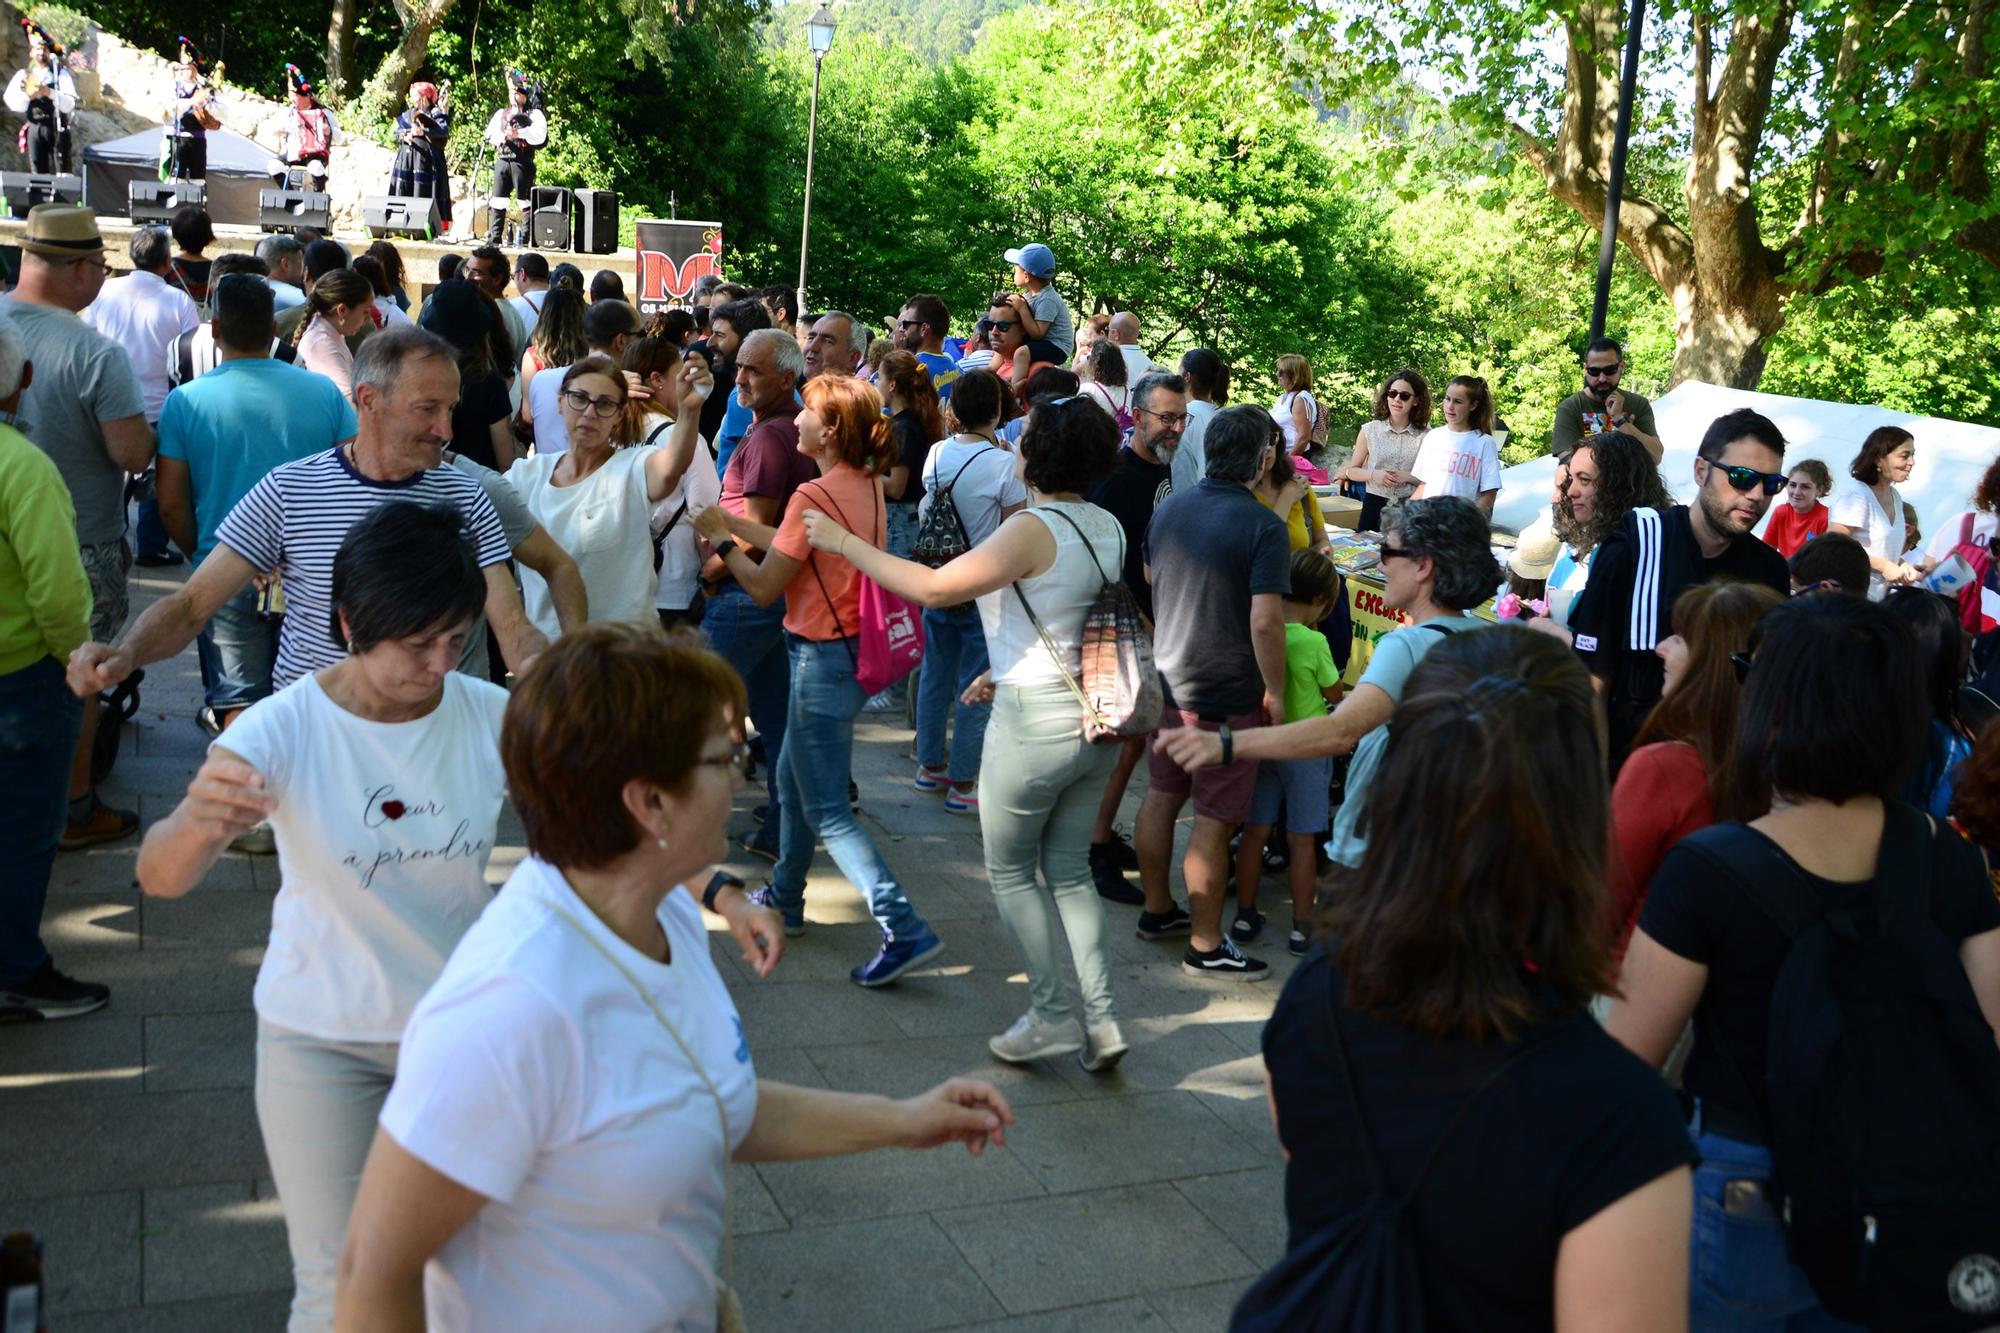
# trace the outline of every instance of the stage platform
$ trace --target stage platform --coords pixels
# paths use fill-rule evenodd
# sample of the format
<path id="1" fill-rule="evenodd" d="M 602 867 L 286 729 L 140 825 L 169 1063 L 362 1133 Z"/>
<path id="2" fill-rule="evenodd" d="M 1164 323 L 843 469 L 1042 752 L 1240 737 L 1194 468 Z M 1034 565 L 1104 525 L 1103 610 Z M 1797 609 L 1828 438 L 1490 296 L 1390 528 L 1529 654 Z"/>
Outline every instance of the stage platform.
<path id="1" fill-rule="evenodd" d="M 446 254 L 467 255 L 473 246 L 469 238 L 452 242 L 391 238 L 405 264 L 405 290 L 414 306 L 437 285 L 437 261 Z M 629 294 L 637 290 L 636 260 L 630 247 L 611 254 L 584 254 L 565 251 L 541 250 L 552 266 L 568 260 L 582 270 L 586 279 L 603 268 L 619 273 Z M 137 226 L 125 217 L 99 217 L 99 226 L 107 244 L 107 258 L 114 272 L 130 271 L 129 241 Z M 258 227 L 216 224 L 216 242 L 206 250 L 209 258 L 224 252 L 252 252 L 265 234 Z M 0 247 L 15 248 L 26 227 L 25 219 L 0 216 Z M 330 233 L 354 254 L 364 253 L 373 240 L 367 234 Z M 511 260 L 521 252 L 519 247 L 506 249 Z"/>

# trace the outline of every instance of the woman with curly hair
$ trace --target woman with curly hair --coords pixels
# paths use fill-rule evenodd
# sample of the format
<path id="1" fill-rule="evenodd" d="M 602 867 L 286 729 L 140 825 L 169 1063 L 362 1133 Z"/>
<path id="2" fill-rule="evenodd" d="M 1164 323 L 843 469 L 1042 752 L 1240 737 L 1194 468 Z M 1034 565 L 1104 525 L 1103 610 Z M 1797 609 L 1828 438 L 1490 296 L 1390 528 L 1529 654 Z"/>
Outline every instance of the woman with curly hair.
<path id="1" fill-rule="evenodd" d="M 1568 482 L 1555 506 L 1555 529 L 1563 544 L 1546 584 L 1551 619 L 1567 628 L 1570 608 L 1587 583 L 1591 558 L 1606 536 L 1634 509 L 1649 508 L 1664 511 L 1675 504 L 1646 448 L 1632 436 L 1611 432 L 1588 437 L 1574 448 L 1567 461 Z"/>
<path id="2" fill-rule="evenodd" d="M 1413 471 L 1416 456 L 1429 429 L 1432 405 L 1429 386 L 1420 372 L 1408 366 L 1391 374 L 1378 389 L 1371 419 L 1360 427 L 1350 461 L 1333 479 L 1366 485 L 1358 528 L 1377 532 L 1382 512 L 1388 504 L 1407 500 L 1417 487 Z"/>

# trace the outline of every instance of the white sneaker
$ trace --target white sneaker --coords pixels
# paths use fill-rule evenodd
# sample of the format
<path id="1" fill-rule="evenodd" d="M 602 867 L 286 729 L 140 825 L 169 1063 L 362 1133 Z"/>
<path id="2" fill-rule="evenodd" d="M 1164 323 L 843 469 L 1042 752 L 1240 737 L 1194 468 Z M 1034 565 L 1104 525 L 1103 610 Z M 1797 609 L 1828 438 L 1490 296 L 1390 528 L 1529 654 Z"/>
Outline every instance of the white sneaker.
<path id="1" fill-rule="evenodd" d="M 1073 1018 L 1050 1024 L 1031 1011 L 1023 1016 L 1006 1032 L 989 1039 L 989 1048 L 996 1057 L 1012 1063 L 1024 1063 L 1032 1060 L 1077 1052 L 1084 1048 L 1084 1035 L 1081 1025 Z"/>
<path id="2" fill-rule="evenodd" d="M 1104 1072 L 1114 1068 L 1129 1048 L 1115 1020 L 1108 1020 L 1102 1023 L 1092 1024 L 1086 1028 L 1087 1046 L 1078 1056 L 1080 1067 L 1089 1072 Z"/>

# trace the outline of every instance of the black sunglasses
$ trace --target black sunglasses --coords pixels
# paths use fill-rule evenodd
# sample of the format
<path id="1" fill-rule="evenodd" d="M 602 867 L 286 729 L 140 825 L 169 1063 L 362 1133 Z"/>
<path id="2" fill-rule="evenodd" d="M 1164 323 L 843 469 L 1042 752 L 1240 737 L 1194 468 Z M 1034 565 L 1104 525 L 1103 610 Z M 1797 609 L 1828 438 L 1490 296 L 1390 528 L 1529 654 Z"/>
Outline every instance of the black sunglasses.
<path id="1" fill-rule="evenodd" d="M 1385 543 L 1379 547 L 1379 560 L 1384 561 L 1394 558 L 1403 558 L 1416 559 L 1414 553 L 1410 549 L 1394 547 Z"/>
<path id="2" fill-rule="evenodd" d="M 1788 478 L 1786 473 L 1767 473 L 1745 466 L 1719 468 L 1731 487 L 1740 492 L 1749 493 L 1761 482 L 1766 496 L 1774 496 L 1786 487 Z"/>
<path id="3" fill-rule="evenodd" d="M 1584 372 L 1587 378 L 1603 377 L 1617 375 L 1622 369 L 1622 365 L 1613 365 L 1602 367 L 1585 367 Z"/>
<path id="4" fill-rule="evenodd" d="M 1392 390 L 1385 391 L 1385 399 L 1407 402 L 1414 400 L 1415 394 L 1409 391 Z"/>

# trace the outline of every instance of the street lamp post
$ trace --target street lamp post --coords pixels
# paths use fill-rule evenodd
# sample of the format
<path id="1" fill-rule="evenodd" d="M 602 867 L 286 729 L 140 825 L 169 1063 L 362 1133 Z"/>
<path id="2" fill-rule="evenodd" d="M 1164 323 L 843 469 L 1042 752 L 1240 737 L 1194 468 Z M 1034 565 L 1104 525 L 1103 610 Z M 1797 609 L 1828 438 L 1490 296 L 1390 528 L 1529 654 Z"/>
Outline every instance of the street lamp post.
<path id="1" fill-rule="evenodd" d="M 797 314 L 802 318 L 807 309 L 807 264 L 818 101 L 823 60 L 833 41 L 836 24 L 826 0 L 820 0 L 807 23 L 809 47 L 815 60 L 809 120 L 808 151 L 806 163 L 796 306 Z"/>

